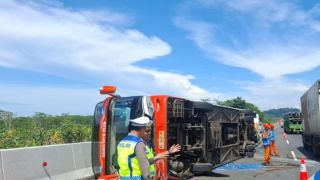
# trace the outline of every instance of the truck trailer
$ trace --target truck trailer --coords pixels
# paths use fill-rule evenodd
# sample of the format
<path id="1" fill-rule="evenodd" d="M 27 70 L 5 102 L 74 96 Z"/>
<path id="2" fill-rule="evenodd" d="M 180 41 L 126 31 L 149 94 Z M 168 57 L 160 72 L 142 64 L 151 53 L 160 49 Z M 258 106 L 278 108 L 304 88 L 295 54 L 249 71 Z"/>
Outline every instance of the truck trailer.
<path id="1" fill-rule="evenodd" d="M 303 144 L 305 149 L 311 149 L 314 155 L 319 156 L 320 156 L 320 80 L 319 80 L 308 90 L 307 90 L 301 98 L 301 106 L 304 129 L 302 133 Z"/>
<path id="2" fill-rule="evenodd" d="M 99 93 L 112 95 L 96 105 L 93 125 L 92 148 L 92 165 L 95 176 L 99 179 L 119 179 L 116 147 L 120 140 L 128 134 L 128 126 L 130 119 L 144 116 L 144 109 L 148 108 L 154 110 L 153 123 L 153 144 L 156 153 L 167 151 L 172 144 L 180 144 L 182 148 L 181 152 L 173 154 L 167 159 L 163 159 L 156 162 L 155 167 L 155 179 L 164 179 L 177 178 L 182 179 L 191 177 L 195 175 L 210 172 L 215 168 L 227 163 L 234 161 L 253 151 L 254 147 L 247 139 L 246 124 L 243 113 L 238 109 L 227 107 L 214 105 L 204 102 L 196 102 L 181 98 L 166 95 L 154 96 L 142 96 L 120 97 L 109 92 L 115 92 L 115 88 L 109 87 L 104 87 Z"/>

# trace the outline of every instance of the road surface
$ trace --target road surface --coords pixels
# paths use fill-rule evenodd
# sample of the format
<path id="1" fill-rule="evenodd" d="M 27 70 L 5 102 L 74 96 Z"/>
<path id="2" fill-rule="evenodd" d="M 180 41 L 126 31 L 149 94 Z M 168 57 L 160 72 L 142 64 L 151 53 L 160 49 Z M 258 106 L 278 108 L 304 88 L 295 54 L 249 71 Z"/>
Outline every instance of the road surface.
<path id="1" fill-rule="evenodd" d="M 195 177 L 191 179 L 198 180 L 203 180 L 217 178 L 224 180 L 249 180 L 254 179 L 265 180 L 274 179 L 272 180 L 283 179 L 291 179 L 289 180 L 299 179 L 300 167 L 300 158 L 303 156 L 306 160 L 306 164 L 309 177 L 320 169 L 320 159 L 313 156 L 310 152 L 303 149 L 301 134 L 287 134 L 285 139 L 282 138 L 283 130 L 280 125 L 276 124 L 275 129 L 276 139 L 276 143 L 279 153 L 279 157 L 272 157 L 271 166 L 262 166 L 261 164 L 263 161 L 263 148 L 261 144 L 256 148 L 256 152 L 254 158 L 244 158 L 234 162 L 226 166 L 217 169 L 209 176 Z"/>

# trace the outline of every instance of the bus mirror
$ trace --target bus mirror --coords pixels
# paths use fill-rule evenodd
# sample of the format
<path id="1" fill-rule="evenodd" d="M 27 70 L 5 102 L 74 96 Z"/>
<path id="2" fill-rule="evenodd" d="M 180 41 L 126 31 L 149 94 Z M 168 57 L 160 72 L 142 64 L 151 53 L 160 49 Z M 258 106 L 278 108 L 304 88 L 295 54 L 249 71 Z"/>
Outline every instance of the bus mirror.
<path id="1" fill-rule="evenodd" d="M 101 95 L 102 94 L 111 94 L 115 93 L 116 89 L 116 87 L 114 86 L 102 86 L 99 90 Z"/>

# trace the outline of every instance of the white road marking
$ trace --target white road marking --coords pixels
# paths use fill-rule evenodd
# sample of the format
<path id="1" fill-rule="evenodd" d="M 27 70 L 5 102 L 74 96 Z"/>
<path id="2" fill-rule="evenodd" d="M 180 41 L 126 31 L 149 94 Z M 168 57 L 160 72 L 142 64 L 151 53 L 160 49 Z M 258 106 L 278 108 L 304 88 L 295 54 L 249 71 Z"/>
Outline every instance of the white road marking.
<path id="1" fill-rule="evenodd" d="M 298 161 L 298 159 L 297 159 L 295 154 L 294 151 L 291 151 L 291 153 L 293 157 L 294 161 Z"/>
<path id="2" fill-rule="evenodd" d="M 289 140 L 286 139 L 286 143 L 289 144 L 290 144 Z"/>

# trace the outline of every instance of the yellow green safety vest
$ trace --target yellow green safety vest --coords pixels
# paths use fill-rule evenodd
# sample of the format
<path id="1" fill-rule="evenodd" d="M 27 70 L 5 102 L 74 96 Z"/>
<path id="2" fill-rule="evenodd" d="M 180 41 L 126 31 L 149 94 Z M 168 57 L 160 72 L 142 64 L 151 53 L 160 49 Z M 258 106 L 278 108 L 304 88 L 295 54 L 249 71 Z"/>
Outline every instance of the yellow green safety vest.
<path id="1" fill-rule="evenodd" d="M 118 164 L 120 168 L 119 171 L 120 179 L 123 180 L 142 180 L 142 174 L 140 169 L 138 160 L 137 159 L 134 151 L 137 144 L 143 141 L 138 137 L 130 135 L 128 135 L 128 136 L 121 140 L 118 145 L 117 147 L 118 157 Z"/>
<path id="2" fill-rule="evenodd" d="M 148 153 L 147 154 L 147 158 L 149 159 L 153 159 L 154 155 L 154 152 L 152 148 L 147 145 L 146 144 L 146 148 Z M 154 164 L 150 165 L 149 172 L 150 170 L 150 176 L 154 176 L 155 168 Z"/>

